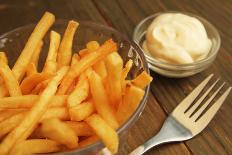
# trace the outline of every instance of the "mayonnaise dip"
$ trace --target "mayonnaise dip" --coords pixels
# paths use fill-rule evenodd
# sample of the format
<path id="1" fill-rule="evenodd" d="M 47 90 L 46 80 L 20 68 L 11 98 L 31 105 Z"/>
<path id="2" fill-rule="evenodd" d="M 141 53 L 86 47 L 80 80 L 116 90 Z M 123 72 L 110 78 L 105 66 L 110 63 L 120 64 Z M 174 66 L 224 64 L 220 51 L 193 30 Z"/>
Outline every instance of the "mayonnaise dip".
<path id="1" fill-rule="evenodd" d="M 198 60 L 205 58 L 208 54 L 211 48 L 212 42 L 208 37 L 205 29 L 203 25 L 197 18 L 186 15 L 179 13 L 166 13 L 161 15 L 154 19 L 154 20 L 148 28 L 146 35 L 146 39 L 143 44 L 143 49 L 147 52 L 153 57 L 159 60 L 175 64 L 191 63 Z"/>

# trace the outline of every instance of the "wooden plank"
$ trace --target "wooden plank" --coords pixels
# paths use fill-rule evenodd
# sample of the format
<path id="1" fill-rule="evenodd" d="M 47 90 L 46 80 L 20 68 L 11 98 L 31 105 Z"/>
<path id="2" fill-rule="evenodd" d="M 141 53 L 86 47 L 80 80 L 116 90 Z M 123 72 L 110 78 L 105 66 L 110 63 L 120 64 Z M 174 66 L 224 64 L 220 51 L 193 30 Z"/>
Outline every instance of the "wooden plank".
<path id="1" fill-rule="evenodd" d="M 198 85 L 207 75 L 214 73 L 216 77 L 220 77 L 223 81 L 227 81 L 229 85 L 232 85 L 232 42 L 231 38 L 232 30 L 227 28 L 232 24 L 230 18 L 232 15 L 231 9 L 232 3 L 229 1 L 195 1 L 185 0 L 180 2 L 176 0 L 153 1 L 149 0 L 137 1 L 130 0 L 126 1 L 120 0 L 114 3 L 104 1 L 103 3 L 95 0 L 96 4 L 107 21 L 111 21 L 111 24 L 119 30 L 125 33 L 129 36 L 132 36 L 133 30 L 140 20 L 151 14 L 168 10 L 184 11 L 193 13 L 205 17 L 217 27 L 222 37 L 222 45 L 215 61 L 212 66 L 203 72 L 192 77 L 180 79 L 172 79 L 163 77 L 153 72 L 151 73 L 155 80 L 152 84 L 151 90 L 158 102 L 164 109 L 166 113 L 170 113 L 184 97 L 190 93 L 194 87 Z M 232 100 L 232 96 L 231 94 L 207 129 L 200 135 L 193 139 L 186 142 L 187 146 L 189 147 L 193 154 L 232 154 L 232 136 L 231 132 L 232 120 L 231 122 L 232 117 L 230 114 L 232 111 L 232 107 L 228 102 Z"/>

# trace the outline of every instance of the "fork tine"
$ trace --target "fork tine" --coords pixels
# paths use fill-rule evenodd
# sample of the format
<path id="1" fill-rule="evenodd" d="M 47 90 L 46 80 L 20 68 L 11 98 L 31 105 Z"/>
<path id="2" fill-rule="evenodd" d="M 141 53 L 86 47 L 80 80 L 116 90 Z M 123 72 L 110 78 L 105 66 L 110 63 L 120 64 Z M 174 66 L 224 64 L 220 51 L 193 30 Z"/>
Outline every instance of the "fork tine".
<path id="1" fill-rule="evenodd" d="M 200 117 L 200 119 L 195 122 L 199 125 L 197 126 L 199 126 L 203 129 L 205 128 L 212 119 L 223 103 L 229 94 L 232 88 L 232 87 L 229 87 L 221 97 L 214 103 L 202 117 Z"/>
<path id="2" fill-rule="evenodd" d="M 177 112 L 183 112 L 183 114 L 186 110 L 192 103 L 200 93 L 203 89 L 213 76 L 213 74 L 210 74 L 207 78 L 198 85 L 186 98 L 174 109 L 173 114 Z"/>
<path id="3" fill-rule="evenodd" d="M 196 120 L 204 110 L 214 98 L 222 88 L 225 84 L 225 81 L 214 93 L 202 106 L 197 112 L 196 110 L 196 113 L 190 118 L 195 121 L 196 121 Z"/>
<path id="4" fill-rule="evenodd" d="M 217 83 L 219 80 L 218 78 L 213 84 L 201 97 L 187 112 L 186 113 L 186 114 L 189 118 L 196 109 L 197 109 L 200 104 L 205 98 Z"/>

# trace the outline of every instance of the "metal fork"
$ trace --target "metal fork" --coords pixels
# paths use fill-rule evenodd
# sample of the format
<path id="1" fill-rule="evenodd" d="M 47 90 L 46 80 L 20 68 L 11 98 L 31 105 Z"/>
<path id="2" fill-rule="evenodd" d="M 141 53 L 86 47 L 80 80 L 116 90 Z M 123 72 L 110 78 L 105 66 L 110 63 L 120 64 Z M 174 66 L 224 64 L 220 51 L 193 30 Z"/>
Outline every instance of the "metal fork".
<path id="1" fill-rule="evenodd" d="M 165 121 L 161 129 L 158 134 L 150 139 L 146 142 L 135 149 L 130 155 L 141 155 L 153 147 L 164 143 L 182 141 L 190 139 L 200 133 L 208 124 L 212 119 L 223 103 L 226 98 L 229 94 L 232 88 L 230 86 L 209 109 L 204 113 L 203 113 L 210 103 L 215 97 L 222 88 L 225 83 L 224 83 L 214 92 L 212 96 L 207 99 L 202 106 L 199 106 L 205 98 L 217 83 L 219 79 L 214 82 L 206 92 L 192 105 L 192 104 L 207 84 L 213 76 L 213 74 L 211 74 L 203 81 L 183 100 L 174 110 Z"/>

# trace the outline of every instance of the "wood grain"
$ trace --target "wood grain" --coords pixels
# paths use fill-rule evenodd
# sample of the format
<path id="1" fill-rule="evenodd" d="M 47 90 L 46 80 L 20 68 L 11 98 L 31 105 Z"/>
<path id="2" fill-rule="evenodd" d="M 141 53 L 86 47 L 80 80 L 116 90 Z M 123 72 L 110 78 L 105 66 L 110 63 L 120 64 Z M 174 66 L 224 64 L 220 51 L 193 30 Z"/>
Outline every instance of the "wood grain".
<path id="1" fill-rule="evenodd" d="M 157 133 L 167 115 L 176 107 L 181 100 L 191 92 L 193 88 L 199 84 L 207 75 L 213 73 L 223 81 L 227 81 L 227 86 L 232 84 L 232 10 L 232 1 L 224 0 L 219 1 L 203 0 L 164 0 L 160 1 L 154 0 L 110 0 L 71 0 L 67 1 L 63 0 L 42 0 L 38 1 L 24 0 L 1 0 L 0 5 L 0 35 L 18 27 L 32 23 L 36 23 L 41 16 L 46 11 L 50 11 L 54 13 L 58 19 L 90 20 L 98 23 L 105 24 L 115 28 L 131 37 L 135 26 L 144 18 L 154 13 L 165 11 L 179 11 L 190 12 L 205 18 L 217 27 L 221 36 L 222 44 L 218 55 L 212 66 L 201 73 L 188 78 L 176 79 L 165 78 L 153 72 L 150 74 L 155 78 L 151 85 L 151 91 L 147 105 L 140 118 L 129 131 L 124 143 L 120 149 L 118 154 L 122 155 L 126 155 L 137 146 L 141 144 L 149 138 Z M 146 154 L 161 154 L 176 155 L 183 154 L 206 155 L 204 154 L 217 155 L 232 154 L 232 114 L 232 95 L 230 95 L 213 120 L 205 130 L 200 135 L 195 138 L 183 143 L 168 144 L 153 149 Z"/>

